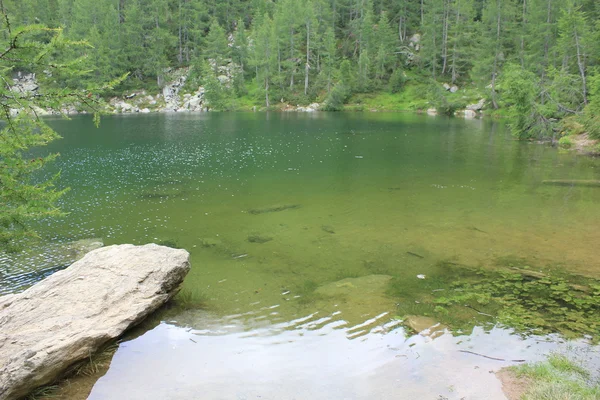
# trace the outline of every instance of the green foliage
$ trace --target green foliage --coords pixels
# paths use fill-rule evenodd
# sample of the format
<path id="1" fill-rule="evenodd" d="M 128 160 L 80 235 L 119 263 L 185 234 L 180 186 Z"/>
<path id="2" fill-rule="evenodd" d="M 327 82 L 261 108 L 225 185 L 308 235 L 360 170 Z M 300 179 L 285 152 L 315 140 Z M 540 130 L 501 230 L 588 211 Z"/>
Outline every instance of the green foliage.
<path id="1" fill-rule="evenodd" d="M 345 103 L 349 96 L 350 92 L 347 87 L 343 82 L 339 82 L 341 83 L 336 84 L 330 92 L 325 100 L 324 104 L 322 109 L 326 111 L 339 111 L 343 110 Z"/>
<path id="2" fill-rule="evenodd" d="M 12 251 L 22 237 L 35 234 L 28 229 L 28 223 L 35 219 L 57 215 L 61 213 L 55 204 L 58 198 L 66 192 L 55 187 L 58 175 L 44 181 L 39 174 L 41 167 L 57 158 L 57 154 L 41 154 L 39 148 L 59 138 L 58 134 L 51 129 L 38 115 L 48 109 L 60 110 L 71 105 L 94 112 L 102 108 L 102 103 L 97 99 L 97 94 L 108 87 L 112 87 L 117 81 L 103 87 L 88 86 L 87 90 L 53 89 L 44 85 L 56 75 L 47 73 L 49 69 L 64 77 L 80 77 L 86 74 L 80 69 L 85 59 L 56 61 L 66 50 L 87 45 L 83 42 L 75 42 L 67 40 L 60 29 L 51 29 L 42 25 L 12 26 L 9 14 L 0 1 L 0 27 L 2 31 L 0 48 L 5 49 L 0 55 L 0 78 L 4 82 L 0 87 L 0 119 L 3 125 L 0 135 L 0 249 Z M 26 71 L 35 74 L 42 86 L 33 91 L 27 91 L 9 83 L 18 71 Z"/>
<path id="3" fill-rule="evenodd" d="M 451 116 L 455 115 L 456 111 L 465 107 L 467 103 L 463 100 L 454 98 L 436 81 L 432 80 L 429 85 L 427 92 L 427 97 L 429 101 L 437 111 L 440 114 Z"/>
<path id="4" fill-rule="evenodd" d="M 584 110 L 583 123 L 588 134 L 593 138 L 600 139 L 600 72 L 597 68 L 588 80 L 589 86 L 589 102 Z"/>
<path id="5" fill-rule="evenodd" d="M 404 87 L 406 82 L 406 77 L 403 71 L 399 69 L 395 69 L 391 76 L 389 80 L 389 91 L 392 93 L 397 93 L 403 90 Z"/>
<path id="6" fill-rule="evenodd" d="M 271 106 L 271 100 L 302 104 L 326 98 L 332 109 L 338 109 L 354 95 L 378 93 L 385 90 L 403 94 L 401 103 L 420 109 L 424 93 L 404 93 L 404 76 L 459 84 L 461 88 L 475 86 L 489 98 L 487 104 L 496 109 L 506 106 L 515 136 L 522 139 L 555 138 L 553 120 L 584 113 L 580 120 L 592 137 L 600 137 L 599 113 L 594 110 L 594 67 L 600 64 L 600 22 L 598 9 L 591 1 L 569 0 L 562 2 L 555 0 L 503 1 L 499 0 L 361 1 L 291 0 L 261 1 L 157 0 L 96 1 L 90 0 L 4 0 L 8 13 L 23 26 L 65 26 L 65 37 L 74 42 L 86 41 L 89 45 L 53 51 L 54 61 L 62 63 L 81 57 L 77 69 L 91 73 L 75 75 L 53 70 L 52 85 L 85 88 L 129 74 L 128 89 L 156 91 L 163 87 L 172 69 L 191 66 L 200 59 L 209 60 L 216 76 L 231 61 L 241 68 L 242 74 L 234 77 L 233 87 L 238 103 Z M 442 113 L 451 114 L 466 103 L 458 96 L 434 94 L 432 102 Z M 251 96 L 245 93 L 249 86 L 256 87 Z M 14 70 L 27 70 L 17 63 Z"/>
<path id="7" fill-rule="evenodd" d="M 565 148 L 567 149 L 572 147 L 573 143 L 569 136 L 564 136 L 559 139 L 558 143 L 560 147 Z"/>
<path id="8" fill-rule="evenodd" d="M 215 111 L 220 111 L 227 110 L 229 106 L 229 97 L 228 89 L 219 81 L 213 68 L 212 69 L 206 61 L 200 65 L 201 85 L 204 86 L 204 97 L 209 108 Z"/>
<path id="9" fill-rule="evenodd" d="M 550 120 L 545 114 L 546 109 L 537 102 L 539 89 L 535 75 L 519 66 L 514 64 L 510 64 L 505 67 L 500 84 L 502 91 L 502 101 L 508 112 L 507 114 L 510 120 L 509 124 L 513 135 L 519 139 L 540 138 L 551 136 L 553 133 L 553 126 Z"/>
<path id="10" fill-rule="evenodd" d="M 521 273 L 508 271 L 497 273 L 480 270 L 469 278 L 453 282 L 450 286 L 450 291 L 435 298 L 434 303 L 442 306 L 463 305 L 477 310 L 486 309 L 496 313 L 498 322 L 522 331 L 534 330 L 538 333 L 560 332 L 567 336 L 592 335 L 596 340 L 600 339 L 600 322 L 596 317 L 600 311 L 600 282 L 593 280 L 585 280 L 586 285 L 576 285 L 563 277 L 548 275 L 541 276 L 527 273 L 525 269 Z"/>
<path id="11" fill-rule="evenodd" d="M 526 400 L 551 400 L 572 399 L 591 400 L 600 398 L 600 382 L 590 378 L 590 373 L 580 365 L 563 355 L 557 354 L 551 354 L 547 361 L 513 367 L 510 368 L 517 376 L 527 378 L 531 383 L 524 394 L 522 398 Z"/>

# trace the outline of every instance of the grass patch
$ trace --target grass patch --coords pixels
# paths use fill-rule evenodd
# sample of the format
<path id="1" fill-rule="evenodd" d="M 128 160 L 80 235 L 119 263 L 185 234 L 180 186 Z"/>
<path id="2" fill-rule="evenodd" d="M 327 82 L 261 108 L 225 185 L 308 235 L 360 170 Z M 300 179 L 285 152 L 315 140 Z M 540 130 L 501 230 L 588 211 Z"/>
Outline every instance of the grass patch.
<path id="1" fill-rule="evenodd" d="M 63 373 L 61 378 L 54 383 L 37 388 L 24 398 L 27 400 L 63 399 L 71 397 L 64 394 L 64 389 L 71 384 L 71 380 L 78 378 L 92 379 L 94 381 L 106 372 L 118 347 L 118 342 L 112 341 L 102 347 L 96 352 L 84 360 L 76 363 L 70 367 Z"/>
<path id="2" fill-rule="evenodd" d="M 596 400 L 600 398 L 600 383 L 591 379 L 589 373 L 580 365 L 562 355 L 554 354 L 549 356 L 547 361 L 533 364 L 527 364 L 508 368 L 519 377 L 524 377 L 533 382 L 521 398 L 524 400 Z"/>
<path id="3" fill-rule="evenodd" d="M 25 400 L 38 400 L 45 399 L 58 398 L 62 397 L 58 393 L 59 389 L 59 385 L 47 385 L 49 386 L 44 386 L 36 389 L 31 393 L 25 397 Z"/>
<path id="4" fill-rule="evenodd" d="M 196 289 L 183 288 L 172 300 L 172 304 L 176 307 L 183 309 L 204 309 L 208 307 L 209 298 L 206 294 Z"/>

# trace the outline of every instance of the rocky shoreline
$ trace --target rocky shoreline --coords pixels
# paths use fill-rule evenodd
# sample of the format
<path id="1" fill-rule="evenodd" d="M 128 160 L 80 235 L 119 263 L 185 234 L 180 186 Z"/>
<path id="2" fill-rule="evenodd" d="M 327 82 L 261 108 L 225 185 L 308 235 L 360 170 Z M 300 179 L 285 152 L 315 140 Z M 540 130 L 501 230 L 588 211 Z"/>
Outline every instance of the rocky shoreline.
<path id="1" fill-rule="evenodd" d="M 87 358 L 109 341 L 119 337 L 127 330 L 141 321 L 175 295 L 190 268 L 188 251 L 149 244 L 144 246 L 120 245 L 105 247 L 92 251 L 66 269 L 55 273 L 23 292 L 0 297 L 0 400 L 13 400 L 23 397 L 37 387 L 53 382 L 72 364 Z"/>
<path id="2" fill-rule="evenodd" d="M 120 97 L 112 97 L 106 102 L 104 112 L 114 114 L 136 114 L 190 112 L 207 112 L 212 109 L 205 96 L 205 88 L 201 86 L 191 89 L 186 84 L 189 78 L 190 68 L 183 68 L 169 71 L 169 80 L 159 93 L 150 93 L 145 89 L 129 91 Z M 39 88 L 35 74 L 17 73 L 13 79 L 12 91 L 23 96 L 36 96 Z M 87 114 L 86 110 L 79 109 L 74 104 L 58 109 L 44 109 L 36 107 L 32 110 L 37 116 Z M 276 110 L 286 112 L 313 112 L 321 110 L 322 104 L 315 102 L 308 105 L 293 105 L 283 102 L 273 106 Z M 485 106 L 485 100 L 481 98 L 479 102 L 469 105 L 463 110 L 456 111 L 455 115 L 469 119 L 481 117 Z M 218 80 L 222 85 L 231 86 L 237 66 L 232 63 L 219 68 Z M 455 93 L 458 89 L 455 85 L 442 84 L 443 88 L 450 93 Z M 424 110 L 429 115 L 437 115 L 438 111 L 434 108 Z M 10 114 L 17 115 L 24 110 L 12 109 Z M 251 111 L 259 111 L 265 109 L 254 106 Z"/>

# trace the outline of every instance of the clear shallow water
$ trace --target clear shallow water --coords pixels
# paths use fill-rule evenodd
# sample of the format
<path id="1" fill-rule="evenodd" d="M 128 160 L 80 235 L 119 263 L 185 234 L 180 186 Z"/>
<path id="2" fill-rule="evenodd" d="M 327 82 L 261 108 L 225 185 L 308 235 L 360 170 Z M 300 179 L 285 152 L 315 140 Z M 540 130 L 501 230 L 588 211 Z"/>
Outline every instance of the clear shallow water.
<path id="1" fill-rule="evenodd" d="M 105 244 L 163 242 L 186 248 L 192 255 L 192 269 L 184 284 L 184 292 L 196 299 L 204 299 L 218 329 L 205 331 L 208 322 L 204 311 L 167 311 L 158 318 L 170 321 L 172 328 L 159 326 L 157 336 L 184 327 L 203 337 L 220 337 L 213 345 L 240 348 L 255 345 L 267 354 L 275 350 L 270 340 L 286 342 L 287 332 L 299 332 L 295 324 L 272 334 L 272 329 L 306 317 L 315 324 L 305 359 L 318 361 L 331 346 L 349 354 L 349 363 L 363 351 L 370 355 L 372 348 L 354 349 L 348 339 L 387 342 L 389 333 L 406 340 L 404 332 L 390 328 L 399 305 L 414 302 L 410 296 L 388 297 L 385 282 L 370 278 L 382 275 L 421 284 L 420 273 L 431 279 L 444 272 L 438 266 L 440 261 L 493 268 L 502 260 L 520 260 L 535 267 L 560 267 L 577 274 L 600 277 L 600 263 L 596 248 L 600 238 L 600 189 L 591 187 L 561 187 L 542 184 L 544 179 L 600 179 L 600 161 L 559 152 L 549 147 L 513 141 L 501 124 L 478 120 L 470 121 L 398 114 L 290 113 L 266 114 L 208 114 L 105 117 L 99 130 L 85 117 L 51 123 L 65 138 L 51 145 L 62 156 L 47 174 L 61 170 L 61 185 L 72 187 L 62 203 L 69 216 L 39 224 L 43 242 L 31 245 L 27 255 L 2 257 L 0 268 L 5 271 L 0 285 L 3 292 L 17 290 L 56 268 L 56 243 L 101 237 Z M 229 344 L 231 318 L 234 328 L 260 336 L 261 329 L 269 330 L 268 340 L 255 344 L 233 334 L 235 345 Z M 226 360 L 224 380 L 237 379 L 236 361 L 213 352 L 206 363 Z M 295 358 L 302 347 L 291 345 L 287 359 L 291 376 L 308 367 Z M 257 374 L 272 378 L 272 370 L 257 363 Z M 134 356 L 123 347 L 116 355 L 130 362 Z M 165 355 L 155 350 L 153 363 L 158 366 Z M 41 270 L 26 279 L 8 279 Z M 352 375 L 341 375 L 340 382 L 348 381 Z"/>

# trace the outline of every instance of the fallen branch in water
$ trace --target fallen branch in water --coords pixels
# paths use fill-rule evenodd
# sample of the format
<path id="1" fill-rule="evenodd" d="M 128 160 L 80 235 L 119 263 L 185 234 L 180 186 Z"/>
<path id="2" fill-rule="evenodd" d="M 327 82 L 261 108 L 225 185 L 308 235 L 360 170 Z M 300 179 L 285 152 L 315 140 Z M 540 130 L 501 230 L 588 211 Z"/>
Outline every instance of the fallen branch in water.
<path id="1" fill-rule="evenodd" d="M 542 183 L 545 184 L 560 186 L 574 186 L 595 187 L 600 187 L 600 180 L 543 180 Z"/>
<path id="2" fill-rule="evenodd" d="M 425 257 L 423 256 L 413 252 L 407 251 L 406 254 L 422 259 Z"/>
<path id="3" fill-rule="evenodd" d="M 498 361 L 519 362 L 526 362 L 526 360 L 522 360 L 518 359 L 519 360 L 513 360 L 498 358 L 488 356 L 470 351 L 466 350 L 458 350 L 461 352 L 475 355 L 483 357 L 489 359 Z"/>

